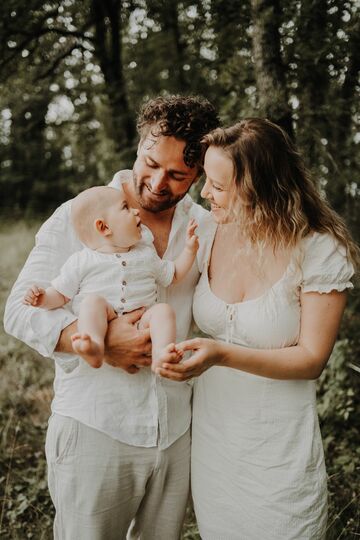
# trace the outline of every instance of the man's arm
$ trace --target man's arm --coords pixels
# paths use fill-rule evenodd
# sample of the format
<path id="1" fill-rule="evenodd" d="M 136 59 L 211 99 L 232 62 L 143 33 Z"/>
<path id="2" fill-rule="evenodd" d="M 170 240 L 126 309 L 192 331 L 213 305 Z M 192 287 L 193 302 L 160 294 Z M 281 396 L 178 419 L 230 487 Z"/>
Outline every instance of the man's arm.
<path id="1" fill-rule="evenodd" d="M 44 288 L 48 287 L 51 281 L 58 273 L 63 263 L 73 252 L 78 250 L 82 247 L 73 230 L 70 219 L 71 200 L 59 207 L 55 212 L 42 226 L 36 236 L 36 243 L 14 285 L 9 297 L 5 308 L 4 325 L 6 332 L 23 341 L 44 356 L 52 356 L 61 331 L 77 318 L 68 310 L 63 308 L 50 311 L 41 310 L 37 308 L 24 305 L 22 301 L 27 290 L 35 283 Z"/>
<path id="2" fill-rule="evenodd" d="M 73 354 L 70 336 L 77 331 L 76 316 L 68 310 L 63 308 L 47 311 L 24 305 L 23 300 L 25 294 L 32 284 L 36 283 L 45 288 L 50 285 L 50 281 L 55 278 L 66 259 L 73 253 L 82 247 L 74 232 L 70 218 L 71 201 L 69 201 L 58 208 L 55 212 L 43 225 L 36 236 L 36 244 L 29 256 L 12 289 L 5 308 L 4 325 L 6 332 L 21 340 L 44 356 L 51 357 L 57 352 Z M 148 331 L 138 331 L 133 317 L 141 318 L 142 311 L 133 315 L 124 315 L 110 323 L 108 335 L 106 339 L 106 361 L 111 365 L 121 367 L 131 372 L 137 372 L 136 366 L 148 365 L 152 362 L 145 354 L 149 353 L 151 349 Z"/>

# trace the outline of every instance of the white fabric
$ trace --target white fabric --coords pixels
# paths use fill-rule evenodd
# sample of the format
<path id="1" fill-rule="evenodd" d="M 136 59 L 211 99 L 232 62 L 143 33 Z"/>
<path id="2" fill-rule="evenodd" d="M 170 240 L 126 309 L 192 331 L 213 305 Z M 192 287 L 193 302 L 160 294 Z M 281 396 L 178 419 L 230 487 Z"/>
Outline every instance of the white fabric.
<path id="1" fill-rule="evenodd" d="M 61 269 L 60 273 L 51 283 L 56 290 L 72 300 L 72 311 L 78 315 L 81 302 L 87 294 L 98 294 L 107 300 L 118 313 L 128 312 L 141 307 L 150 307 L 157 301 L 157 284 L 163 287 L 169 286 L 172 282 L 175 270 L 174 261 L 163 260 L 158 256 L 153 245 L 149 246 L 141 242 L 131 248 L 130 252 L 122 253 L 102 253 L 86 248 L 71 255 Z"/>
<path id="2" fill-rule="evenodd" d="M 57 360 L 54 386 L 55 394 L 51 409 L 56 413 L 74 418 L 126 444 L 149 447 L 158 445 L 165 449 L 188 429 L 191 417 L 190 401 L 192 389 L 190 384 L 180 384 L 155 377 L 149 368 L 144 368 L 134 375 L 127 374 L 124 370 L 104 364 L 99 370 L 92 369 L 81 359 L 78 367 L 68 374 L 59 366 L 78 358 L 74 355 L 53 353 L 61 331 L 77 318 L 68 307 L 51 311 L 47 311 L 23 305 L 22 299 L 26 290 L 34 283 L 47 287 L 57 274 L 67 258 L 82 247 L 75 234 L 70 219 L 71 200 L 61 206 L 42 226 L 36 237 L 36 244 L 14 286 L 7 303 L 4 322 L 6 331 L 29 345 L 45 356 L 51 356 Z M 210 214 L 187 195 L 177 206 L 174 215 L 167 249 L 163 258 L 167 260 L 174 260 L 184 247 L 186 235 L 186 225 L 192 217 L 200 224 L 198 230 L 200 245 L 196 261 L 184 281 L 166 288 L 159 287 L 158 302 L 167 302 L 174 308 L 177 320 L 177 340 L 186 339 L 190 326 L 192 315 L 191 305 L 194 288 L 199 276 L 199 270 L 202 266 L 208 241 L 214 228 Z M 123 174 L 117 173 L 110 185 L 117 188 L 123 180 Z"/>
<path id="3" fill-rule="evenodd" d="M 71 418 L 53 414 L 50 419 L 46 440 L 46 454 L 48 466 L 48 481 L 50 493 L 56 510 L 54 525 L 54 540 L 136 540 L 175 540 L 179 538 L 184 518 L 189 489 L 190 447 L 190 435 L 189 430 L 165 451 L 158 448 L 136 448 L 114 440 L 106 435 Z"/>
<path id="4" fill-rule="evenodd" d="M 205 540 L 260 540 L 318 540 L 324 538 L 326 525 L 327 503 L 326 476 L 322 444 L 317 415 L 315 382 L 311 380 L 274 380 L 223 367 L 213 367 L 200 377 L 194 386 L 192 451 L 192 485 L 194 504 L 201 537 Z M 303 241 L 282 278 L 262 296 L 241 303 L 227 304 L 212 293 L 209 285 L 207 267 L 201 277 L 194 296 L 194 318 L 202 331 L 215 338 L 254 348 L 280 348 L 296 344 L 299 335 L 301 311 L 299 296 L 300 290 L 326 292 L 351 287 L 352 265 L 347 261 L 345 250 L 328 235 L 314 233 Z"/>
<path id="5" fill-rule="evenodd" d="M 142 307 L 149 307 L 157 302 L 157 284 L 166 287 L 172 282 L 175 271 L 174 261 L 163 260 L 158 256 L 154 247 L 152 233 L 148 230 L 142 234 L 142 240 L 127 253 L 100 253 L 86 247 L 70 256 L 62 267 L 58 276 L 51 281 L 51 285 L 59 292 L 72 300 L 71 309 L 74 314 L 78 316 L 82 300 L 89 294 L 98 294 L 107 300 L 119 315 Z M 68 374 L 79 366 L 80 359 L 76 358 L 72 360 L 59 360 L 58 362 Z M 150 245 L 146 245 L 146 239 L 150 237 Z"/>

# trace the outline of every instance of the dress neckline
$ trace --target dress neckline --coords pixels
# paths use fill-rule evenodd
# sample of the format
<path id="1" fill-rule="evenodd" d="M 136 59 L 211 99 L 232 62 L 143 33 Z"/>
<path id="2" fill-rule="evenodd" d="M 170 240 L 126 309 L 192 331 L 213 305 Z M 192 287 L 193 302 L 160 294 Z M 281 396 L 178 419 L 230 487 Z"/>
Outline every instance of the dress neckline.
<path id="1" fill-rule="evenodd" d="M 204 266 L 205 266 L 205 274 L 206 282 L 208 289 L 210 293 L 213 297 L 227 306 L 234 306 L 234 307 L 258 302 L 266 297 L 266 296 L 283 282 L 287 276 L 293 264 L 294 254 L 291 255 L 290 260 L 283 273 L 281 277 L 275 282 L 259 296 L 245 300 L 237 302 L 227 302 L 223 299 L 218 296 L 212 291 L 210 283 L 209 274 L 209 269 L 212 252 L 216 234 L 217 230 L 216 227 L 214 235 L 213 240 L 209 249 L 209 255 Z"/>

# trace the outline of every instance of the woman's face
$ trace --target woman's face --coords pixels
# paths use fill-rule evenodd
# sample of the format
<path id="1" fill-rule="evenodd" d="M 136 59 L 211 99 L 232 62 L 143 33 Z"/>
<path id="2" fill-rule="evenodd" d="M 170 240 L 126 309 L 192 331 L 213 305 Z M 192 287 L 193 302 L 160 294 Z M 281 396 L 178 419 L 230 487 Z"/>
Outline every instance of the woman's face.
<path id="1" fill-rule="evenodd" d="M 211 206 L 211 210 L 214 220 L 218 223 L 227 223 L 230 219 L 230 211 L 233 204 L 235 196 L 234 175 L 233 163 L 229 156 L 220 148 L 214 146 L 210 146 L 205 153 L 204 166 L 206 177 L 205 183 L 201 191 L 201 196 L 209 201 Z"/>

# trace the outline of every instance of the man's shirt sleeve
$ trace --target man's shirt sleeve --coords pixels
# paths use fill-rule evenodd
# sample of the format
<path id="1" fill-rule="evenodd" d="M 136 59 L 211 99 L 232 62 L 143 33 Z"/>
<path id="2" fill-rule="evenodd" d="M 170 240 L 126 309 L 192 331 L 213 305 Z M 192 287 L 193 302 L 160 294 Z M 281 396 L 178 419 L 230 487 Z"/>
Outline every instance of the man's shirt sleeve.
<path id="1" fill-rule="evenodd" d="M 59 207 L 55 212 L 42 226 L 36 236 L 36 243 L 30 254 L 12 289 L 5 308 L 4 325 L 6 332 L 21 340 L 44 356 L 52 356 L 62 330 L 77 318 L 66 307 L 54 310 L 45 310 L 24 305 L 22 301 L 25 293 L 33 283 L 46 288 L 59 272 L 65 260 L 74 252 L 83 247 L 77 238 L 73 229 L 70 218 L 71 200 Z"/>

